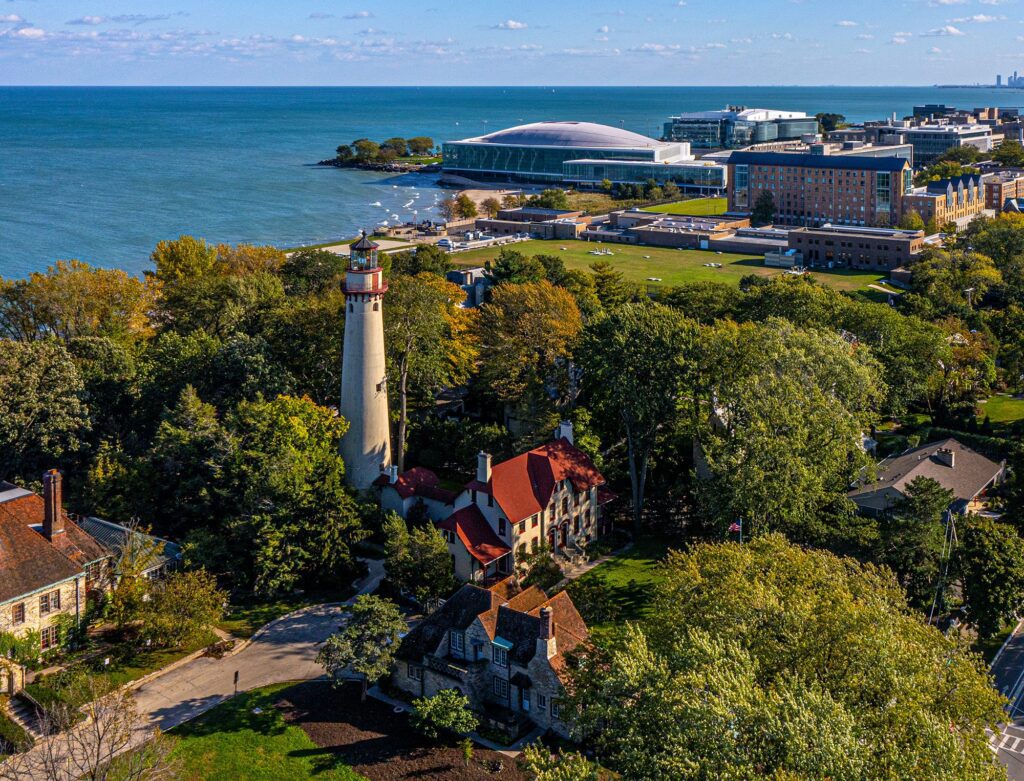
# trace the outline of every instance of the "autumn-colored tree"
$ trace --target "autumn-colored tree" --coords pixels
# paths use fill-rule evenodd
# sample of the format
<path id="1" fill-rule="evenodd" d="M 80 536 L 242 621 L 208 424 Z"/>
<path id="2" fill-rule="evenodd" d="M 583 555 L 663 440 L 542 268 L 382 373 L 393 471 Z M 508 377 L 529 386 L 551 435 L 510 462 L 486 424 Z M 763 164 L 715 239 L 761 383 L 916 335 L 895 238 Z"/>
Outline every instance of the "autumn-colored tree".
<path id="1" fill-rule="evenodd" d="M 566 363 L 582 327 L 580 312 L 571 294 L 544 281 L 526 284 L 505 284 L 494 288 L 491 301 L 482 307 L 475 329 L 479 339 L 481 360 L 480 377 L 488 391 L 500 401 L 510 404 L 529 406 L 544 403 L 550 388 L 560 388 L 564 394 L 568 375 Z"/>
<path id="2" fill-rule="evenodd" d="M 87 336 L 105 336 L 129 342 L 148 337 L 153 333 L 149 318 L 154 305 L 158 285 L 153 278 L 140 279 L 120 270 L 95 268 L 79 260 L 59 261 L 45 272 L 33 272 L 28 279 L 14 282 L 0 282 L 0 336 L 24 340 L 41 339 L 54 336 L 64 341 Z"/>
<path id="3" fill-rule="evenodd" d="M 432 402 L 435 391 L 442 387 L 457 385 L 467 380 L 477 354 L 470 325 L 476 312 L 460 307 L 464 294 L 458 286 L 433 273 L 423 272 L 414 276 L 397 276 L 392 278 L 387 302 L 384 310 L 386 346 L 390 374 L 398 391 L 398 430 L 395 439 L 396 462 L 400 471 L 404 471 L 409 396 L 411 391 Z"/>

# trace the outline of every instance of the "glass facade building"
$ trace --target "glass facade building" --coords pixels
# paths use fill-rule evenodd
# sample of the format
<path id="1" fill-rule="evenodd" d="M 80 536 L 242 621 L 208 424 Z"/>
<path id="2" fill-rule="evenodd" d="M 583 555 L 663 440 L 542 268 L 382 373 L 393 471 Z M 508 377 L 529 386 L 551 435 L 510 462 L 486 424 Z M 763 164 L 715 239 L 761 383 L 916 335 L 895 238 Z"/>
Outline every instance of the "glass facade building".
<path id="1" fill-rule="evenodd" d="M 557 183 L 564 179 L 564 163 L 583 159 L 661 163 L 692 159 L 686 144 L 666 143 L 617 128 L 585 122 L 542 122 L 512 128 L 481 137 L 443 143 L 443 169 L 445 173 L 482 181 Z"/>
<path id="2" fill-rule="evenodd" d="M 801 112 L 787 112 L 764 109 L 747 109 L 738 107 L 721 111 L 697 112 L 673 116 L 664 124 L 663 135 L 667 141 L 688 142 L 694 148 L 718 148 L 735 149 L 762 143 L 799 139 L 806 134 L 818 134 L 818 123 L 816 117 L 809 117 Z"/>
<path id="3" fill-rule="evenodd" d="M 659 163 L 612 160 L 585 159 L 568 161 L 563 165 L 563 180 L 568 183 L 586 186 L 597 186 L 606 179 L 616 184 L 643 183 L 653 179 L 660 185 L 671 182 L 683 189 L 706 191 L 722 191 L 726 185 L 726 166 L 719 164 L 702 164 L 698 162 Z"/>

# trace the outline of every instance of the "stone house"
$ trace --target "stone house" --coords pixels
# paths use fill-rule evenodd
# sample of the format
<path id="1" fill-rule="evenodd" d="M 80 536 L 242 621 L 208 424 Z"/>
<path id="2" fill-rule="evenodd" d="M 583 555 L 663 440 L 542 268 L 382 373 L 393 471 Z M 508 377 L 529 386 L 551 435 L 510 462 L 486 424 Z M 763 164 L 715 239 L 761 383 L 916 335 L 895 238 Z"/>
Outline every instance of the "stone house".
<path id="1" fill-rule="evenodd" d="M 610 530 L 610 521 L 604 517 L 603 508 L 615 496 L 605 488 L 605 480 L 587 455 L 574 446 L 572 423 L 562 422 L 550 442 L 493 466 L 490 454 L 479 453 L 476 475 L 458 494 L 442 490 L 436 474 L 419 467 L 399 475 L 394 471 L 378 477 L 382 506 L 405 516 L 418 503 L 442 531 L 453 559 L 456 577 L 463 581 L 490 581 L 512 575 L 521 556 L 547 542 L 557 559 L 573 560 L 583 556 L 586 546 Z"/>
<path id="2" fill-rule="evenodd" d="M 75 520 L 62 508 L 62 478 L 57 470 L 49 470 L 43 477 L 43 496 L 0 480 L 0 632 L 23 636 L 31 632 L 39 632 L 41 655 L 59 646 L 61 617 L 68 615 L 76 624 L 86 616 L 87 601 L 109 590 L 115 577 L 113 563 L 117 546 L 106 543 L 92 531 L 102 530 L 108 543 L 129 534 L 140 534 L 120 525 L 96 519 Z M 159 573 L 177 560 L 176 545 L 148 538 L 162 544 L 152 561 L 147 562 L 147 573 Z M 11 694 L 23 686 L 23 671 L 9 664 L 6 670 L 0 671 L 0 694 Z"/>
<path id="3" fill-rule="evenodd" d="M 466 696 L 484 724 L 503 730 L 512 739 L 537 727 L 569 738 L 569 726 L 561 719 L 560 706 L 567 654 L 588 638 L 586 625 L 566 591 L 549 598 L 545 592 L 534 586 L 521 591 L 514 578 L 507 578 L 487 588 L 467 583 L 431 615 L 424 619 L 401 641 L 390 681 L 393 686 L 414 697 L 432 696 L 445 689 L 456 689 Z"/>

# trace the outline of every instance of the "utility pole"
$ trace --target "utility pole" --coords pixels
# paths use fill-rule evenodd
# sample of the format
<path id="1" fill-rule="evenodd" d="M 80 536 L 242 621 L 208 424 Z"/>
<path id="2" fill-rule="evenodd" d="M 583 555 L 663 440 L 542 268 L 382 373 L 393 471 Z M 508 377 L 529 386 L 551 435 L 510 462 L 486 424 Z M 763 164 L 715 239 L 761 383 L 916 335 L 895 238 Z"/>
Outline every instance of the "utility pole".
<path id="1" fill-rule="evenodd" d="M 953 548 L 957 542 L 955 522 L 955 514 L 947 508 L 945 515 L 945 526 L 942 559 L 942 570 L 929 614 L 928 622 L 931 624 L 945 586 L 948 575 L 949 563 L 952 556 Z"/>

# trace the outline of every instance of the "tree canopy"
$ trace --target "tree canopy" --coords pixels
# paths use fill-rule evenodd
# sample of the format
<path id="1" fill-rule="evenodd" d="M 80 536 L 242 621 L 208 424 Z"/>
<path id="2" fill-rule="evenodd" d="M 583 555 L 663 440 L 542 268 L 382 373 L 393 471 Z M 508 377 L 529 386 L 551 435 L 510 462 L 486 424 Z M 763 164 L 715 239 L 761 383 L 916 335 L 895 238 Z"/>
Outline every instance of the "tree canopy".
<path id="1" fill-rule="evenodd" d="M 907 608 L 901 589 L 885 569 L 794 546 L 775 534 L 746 544 L 700 544 L 687 553 L 669 553 L 651 620 L 585 651 L 573 667 L 566 705 L 579 733 L 598 752 L 604 764 L 632 779 L 808 778 L 997 779 L 1004 773 L 988 746 L 985 728 L 1005 718 L 1000 695 L 990 687 L 983 663 L 959 637 L 946 638 Z"/>

